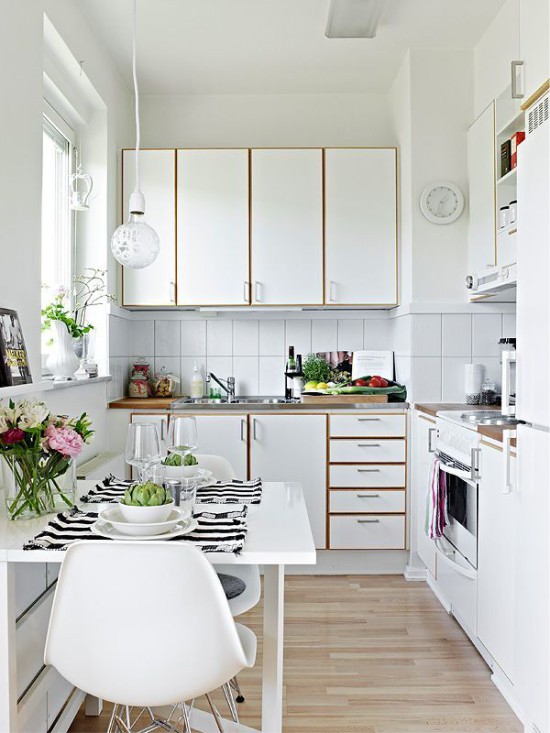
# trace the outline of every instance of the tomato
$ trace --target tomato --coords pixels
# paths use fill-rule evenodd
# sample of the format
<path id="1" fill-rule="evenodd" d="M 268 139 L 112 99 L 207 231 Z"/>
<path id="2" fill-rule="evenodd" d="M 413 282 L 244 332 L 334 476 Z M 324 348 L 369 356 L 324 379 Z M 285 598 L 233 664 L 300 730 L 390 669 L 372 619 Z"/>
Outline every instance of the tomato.
<path id="1" fill-rule="evenodd" d="M 369 386 L 367 381 L 365 379 L 359 378 L 361 379 L 356 379 L 353 384 L 355 385 L 353 386 Z"/>
<path id="2" fill-rule="evenodd" d="M 378 376 L 374 375 L 376 376 L 371 377 L 369 386 L 375 388 L 383 388 L 388 386 L 388 382 L 385 378 Z"/>

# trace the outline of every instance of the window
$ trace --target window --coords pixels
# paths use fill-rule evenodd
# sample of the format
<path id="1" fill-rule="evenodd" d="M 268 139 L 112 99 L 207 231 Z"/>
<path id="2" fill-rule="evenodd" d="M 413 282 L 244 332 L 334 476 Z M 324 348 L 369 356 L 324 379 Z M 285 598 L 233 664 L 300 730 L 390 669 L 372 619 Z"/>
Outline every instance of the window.
<path id="1" fill-rule="evenodd" d="M 60 287 L 71 290 L 73 271 L 73 240 L 71 211 L 69 205 L 69 183 L 72 142 L 44 115 L 43 122 L 43 163 L 42 186 L 42 235 L 41 258 L 42 307 L 53 300 Z"/>

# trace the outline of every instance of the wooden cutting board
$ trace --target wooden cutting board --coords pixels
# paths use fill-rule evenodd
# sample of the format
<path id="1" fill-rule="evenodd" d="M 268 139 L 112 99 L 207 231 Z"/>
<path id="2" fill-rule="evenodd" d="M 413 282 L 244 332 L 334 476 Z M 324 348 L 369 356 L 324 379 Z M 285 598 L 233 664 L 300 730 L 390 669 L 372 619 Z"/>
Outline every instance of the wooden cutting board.
<path id="1" fill-rule="evenodd" d="M 302 395 L 301 398 L 302 403 L 311 404 L 316 404 L 320 405 L 325 404 L 330 404 L 335 405 L 345 403 L 353 403 L 357 404 L 366 403 L 388 403 L 388 394 L 372 395 L 350 394 L 352 395 Z"/>

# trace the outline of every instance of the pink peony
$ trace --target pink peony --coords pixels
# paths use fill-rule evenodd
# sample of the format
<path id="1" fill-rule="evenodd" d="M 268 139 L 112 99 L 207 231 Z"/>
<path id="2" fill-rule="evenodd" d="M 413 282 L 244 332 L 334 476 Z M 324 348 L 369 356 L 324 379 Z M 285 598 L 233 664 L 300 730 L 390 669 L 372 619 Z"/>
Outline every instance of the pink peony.
<path id="1" fill-rule="evenodd" d="M 50 449 L 58 452 L 66 458 L 73 458 L 78 456 L 84 447 L 84 442 L 81 436 L 71 428 L 65 427 L 57 427 L 51 425 L 46 428 L 45 433 L 48 445 Z"/>
<path id="2" fill-rule="evenodd" d="M 0 435 L 0 441 L 5 445 L 10 445 L 18 443 L 24 440 L 25 435 L 24 431 L 18 428 L 13 428 L 8 430 Z"/>

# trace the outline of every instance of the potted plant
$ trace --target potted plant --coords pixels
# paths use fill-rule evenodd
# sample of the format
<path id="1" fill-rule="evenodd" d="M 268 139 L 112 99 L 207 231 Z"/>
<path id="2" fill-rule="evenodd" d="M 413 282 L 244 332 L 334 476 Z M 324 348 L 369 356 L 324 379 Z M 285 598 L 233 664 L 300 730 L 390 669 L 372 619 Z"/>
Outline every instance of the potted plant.
<path id="1" fill-rule="evenodd" d="M 6 407 L 0 402 L 0 456 L 7 466 L 4 472 L 7 515 L 9 519 L 27 519 L 72 506 L 74 502 L 76 485 L 74 460 L 90 440 L 93 433 L 90 421 L 85 413 L 76 419 L 51 414 L 45 403 L 38 401 L 22 401 L 16 404 L 11 399 Z"/>

